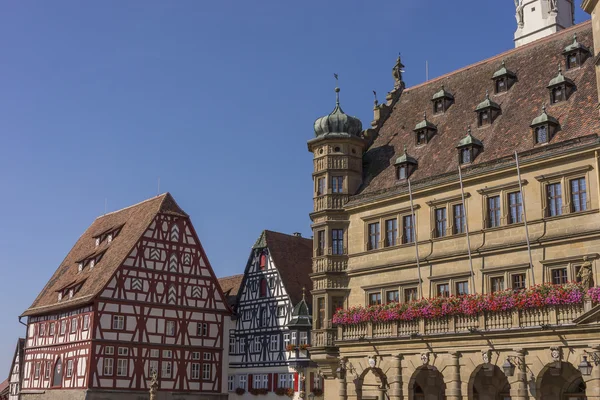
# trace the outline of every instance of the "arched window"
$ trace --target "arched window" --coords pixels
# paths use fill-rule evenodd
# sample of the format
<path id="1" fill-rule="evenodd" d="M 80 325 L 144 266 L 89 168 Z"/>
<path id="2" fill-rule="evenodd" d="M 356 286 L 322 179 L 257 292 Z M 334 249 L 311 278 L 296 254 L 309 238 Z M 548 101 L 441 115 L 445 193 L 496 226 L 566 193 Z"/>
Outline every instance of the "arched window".
<path id="1" fill-rule="evenodd" d="M 55 387 L 61 387 L 62 385 L 63 370 L 62 366 L 62 362 L 60 358 L 58 358 L 55 364 L 54 368 L 52 386 Z"/>

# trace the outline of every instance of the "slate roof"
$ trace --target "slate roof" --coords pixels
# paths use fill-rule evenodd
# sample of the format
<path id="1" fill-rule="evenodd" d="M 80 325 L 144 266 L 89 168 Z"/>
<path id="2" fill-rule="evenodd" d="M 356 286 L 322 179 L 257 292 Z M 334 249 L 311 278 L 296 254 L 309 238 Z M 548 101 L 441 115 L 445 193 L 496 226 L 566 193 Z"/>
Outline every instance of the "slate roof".
<path id="1" fill-rule="evenodd" d="M 83 305 L 89 303 L 99 294 L 132 249 L 157 214 L 162 213 L 183 217 L 187 217 L 186 213 L 180 208 L 168 192 L 139 203 L 99 217 L 93 222 L 81 236 L 32 304 L 21 316 L 27 316 L 38 315 Z M 91 254 L 98 254 L 104 252 L 102 259 L 91 269 L 87 266 L 82 272 L 78 272 L 78 261 L 87 257 Z M 82 287 L 71 299 L 63 298 L 59 303 L 57 292 L 73 283 L 82 283 Z M 100 234 L 121 226 L 120 232 L 110 244 L 105 240 L 96 248 L 94 238 Z"/>
<path id="2" fill-rule="evenodd" d="M 350 199 L 349 205 L 369 201 L 375 197 L 385 197 L 391 192 L 402 190 L 406 183 L 398 182 L 395 176 L 394 160 L 403 154 L 403 145 L 408 146 L 408 153 L 418 161 L 419 168 L 410 177 L 416 188 L 419 181 L 432 180 L 448 174 L 457 175 L 458 160 L 456 146 L 464 137 L 468 125 L 473 125 L 473 135 L 483 142 L 483 151 L 466 170 L 479 168 L 483 165 L 511 155 L 515 150 L 520 153 L 532 150 L 548 152 L 563 145 L 553 146 L 558 143 L 571 140 L 571 147 L 587 141 L 583 137 L 600 133 L 600 120 L 596 107 L 598 99 L 594 67 L 595 57 L 589 57 L 581 67 L 566 71 L 563 67 L 563 75 L 576 83 L 576 90 L 567 101 L 548 106 L 548 113 L 559 120 L 561 129 L 545 149 L 535 148 L 530 131 L 531 121 L 539 115 L 542 104 L 549 102 L 548 82 L 557 76 L 557 65 L 566 63 L 562 50 L 573 41 L 574 32 L 579 42 L 591 48 L 593 42 L 591 22 L 588 21 L 542 39 L 413 87 L 405 89 L 368 150 L 363 157 L 364 167 L 363 185 L 357 194 Z M 416 147 L 413 127 L 422 120 L 422 112 L 432 110 L 432 98 L 442 86 L 454 95 L 454 102 L 444 114 L 428 115 L 428 120 L 437 126 L 438 132 L 427 144 Z M 502 112 L 490 127 L 477 128 L 475 109 L 487 89 L 490 93 L 490 99 L 501 106 Z M 491 78 L 503 59 L 517 76 L 517 80 L 507 93 L 494 94 L 494 82 Z"/>
<path id="3" fill-rule="evenodd" d="M 243 280 L 244 274 L 238 274 L 236 275 L 219 278 L 218 279 L 219 284 L 227 300 L 228 304 L 233 308 L 236 304 L 236 299 Z"/>
<path id="4" fill-rule="evenodd" d="M 272 231 L 264 230 L 253 248 L 267 247 L 280 275 L 287 293 L 290 297 L 293 304 L 297 304 L 302 298 L 302 291 L 303 286 L 308 294 L 312 289 L 312 282 L 309 276 L 312 271 L 312 263 L 313 243 L 311 239 L 307 239 L 300 236 L 290 235 Z"/>

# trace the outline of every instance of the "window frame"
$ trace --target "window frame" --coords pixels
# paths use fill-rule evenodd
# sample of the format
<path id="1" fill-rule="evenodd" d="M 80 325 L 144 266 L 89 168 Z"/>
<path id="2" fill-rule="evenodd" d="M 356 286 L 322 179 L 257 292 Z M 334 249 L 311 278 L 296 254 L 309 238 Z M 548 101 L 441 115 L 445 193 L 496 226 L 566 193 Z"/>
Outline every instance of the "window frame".
<path id="1" fill-rule="evenodd" d="M 112 323 L 112 330 L 125 330 L 126 323 L 125 318 L 125 316 L 120 314 L 113 314 Z"/>
<path id="2" fill-rule="evenodd" d="M 367 292 L 367 305 L 369 306 L 380 305 L 384 304 L 381 302 L 383 302 L 381 290 L 376 290 L 378 291 L 371 291 Z M 375 302 L 372 302 L 372 296 L 376 297 L 375 298 Z"/>
<path id="3" fill-rule="evenodd" d="M 334 194 L 342 194 L 344 190 L 344 176 L 342 175 L 334 175 L 336 176 L 331 176 L 330 182 L 331 186 L 331 192 Z"/>
<path id="4" fill-rule="evenodd" d="M 593 209 L 593 192 L 590 188 L 592 165 L 585 165 L 571 169 L 543 175 L 536 176 L 535 178 L 541 185 L 540 189 L 542 194 L 542 218 L 545 219 L 567 217 L 571 215 L 578 215 L 582 213 L 588 212 Z M 559 183 L 561 184 L 562 214 L 553 216 L 549 216 L 548 189 L 548 185 Z M 584 179 L 586 189 L 585 193 L 586 199 L 586 203 L 585 210 L 577 211 L 573 211 L 573 193 L 571 184 L 573 180 Z"/>
<path id="5" fill-rule="evenodd" d="M 346 250 L 344 246 L 345 244 L 345 230 L 341 228 L 337 228 L 333 229 L 330 229 L 331 243 L 331 255 L 342 255 L 346 254 Z"/>
<path id="6" fill-rule="evenodd" d="M 401 245 L 413 244 L 417 231 L 415 225 L 416 215 L 420 205 L 415 205 L 412 220 L 410 238 L 407 231 L 408 227 L 407 220 L 410 216 L 410 207 L 407 207 L 393 211 L 383 213 L 375 216 L 371 216 L 366 218 L 362 218 L 364 225 L 365 251 L 371 251 L 382 250 L 390 248 L 394 248 Z M 390 244 L 388 238 L 388 232 L 395 232 L 395 244 Z M 371 233 L 371 225 L 379 224 L 378 236 Z M 388 222 L 395 220 L 395 230 L 388 231 Z M 377 242 L 377 247 L 372 249 L 375 239 Z"/>
<path id="7" fill-rule="evenodd" d="M 518 275 L 524 275 L 524 289 L 528 288 L 530 285 L 530 268 L 529 264 L 517 264 L 515 265 L 511 265 L 486 269 L 482 270 L 484 278 L 485 293 L 492 293 L 492 279 L 495 278 L 502 277 L 504 282 L 504 290 L 522 290 L 523 288 L 518 289 L 513 286 L 513 276 Z"/>
<path id="8" fill-rule="evenodd" d="M 426 203 L 430 208 L 430 232 L 432 240 L 437 240 L 453 236 L 462 234 L 466 232 L 466 225 L 467 221 L 465 212 L 466 208 L 462 201 L 462 195 L 456 195 L 445 198 L 429 201 Z M 463 232 L 457 233 L 455 225 L 455 207 L 462 205 L 463 214 L 462 219 L 464 221 Z M 445 209 L 445 235 L 439 235 L 437 214 L 440 209 Z M 465 203 L 468 203 L 467 199 L 471 197 L 470 192 L 465 192 L 464 195 Z"/>

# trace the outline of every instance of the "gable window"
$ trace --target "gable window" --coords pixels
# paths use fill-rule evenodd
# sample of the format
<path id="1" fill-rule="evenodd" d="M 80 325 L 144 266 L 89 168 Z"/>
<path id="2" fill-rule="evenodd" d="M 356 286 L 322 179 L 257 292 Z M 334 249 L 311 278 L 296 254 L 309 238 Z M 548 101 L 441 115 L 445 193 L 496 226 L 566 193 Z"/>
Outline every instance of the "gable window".
<path id="1" fill-rule="evenodd" d="M 504 282 L 504 278 L 503 276 L 499 276 L 497 277 L 493 277 L 490 279 L 491 289 L 492 292 L 497 292 L 502 291 L 505 289 Z"/>
<path id="2" fill-rule="evenodd" d="M 446 211 L 446 207 L 442 208 L 435 209 L 435 236 L 439 238 L 442 237 L 446 236 L 446 228 L 447 224 Z"/>
<path id="3" fill-rule="evenodd" d="M 343 191 L 343 176 L 332 176 L 331 181 L 332 193 L 342 193 Z"/>
<path id="4" fill-rule="evenodd" d="M 376 293 L 371 293 L 368 295 L 369 301 L 369 306 L 375 305 L 379 305 L 382 303 L 381 294 L 380 292 L 374 292 Z"/>
<path id="5" fill-rule="evenodd" d="M 578 212 L 587 210 L 587 202 L 586 183 L 585 178 L 578 178 L 570 180 L 571 198 L 571 212 Z"/>
<path id="6" fill-rule="evenodd" d="M 508 194 L 508 208 L 509 206 L 508 223 L 511 224 L 518 223 L 522 222 L 523 209 L 521 191 L 517 192 L 513 192 Z"/>
<path id="7" fill-rule="evenodd" d="M 120 315 L 113 315 L 113 320 L 112 329 L 117 330 L 123 330 L 125 325 L 125 321 L 124 316 Z"/>
<path id="8" fill-rule="evenodd" d="M 436 285 L 436 296 L 439 297 L 449 297 L 450 295 L 450 288 L 448 283 L 442 283 Z"/>
<path id="9" fill-rule="evenodd" d="M 285 314 L 285 307 L 283 306 L 278 306 L 277 309 L 277 316 L 279 317 L 283 317 Z"/>
<path id="10" fill-rule="evenodd" d="M 556 268 L 551 270 L 551 275 L 552 283 L 555 284 L 563 284 L 567 283 L 568 279 L 567 272 L 567 268 Z"/>
<path id="11" fill-rule="evenodd" d="M 332 254 L 335 255 L 343 255 L 344 253 L 343 232 L 345 232 L 341 229 L 332 229 Z"/>
<path id="12" fill-rule="evenodd" d="M 317 232 L 317 247 L 316 252 L 317 250 L 317 256 L 321 256 L 324 255 L 325 245 L 325 231 L 321 230 Z"/>
<path id="13" fill-rule="evenodd" d="M 266 308 L 262 308 L 264 309 L 261 309 L 260 318 L 260 323 L 262 327 L 266 327 L 268 323 L 268 313 Z"/>
<path id="14" fill-rule="evenodd" d="M 267 282 L 265 278 L 260 278 L 259 283 L 259 297 L 266 297 L 267 295 Z"/>
<path id="15" fill-rule="evenodd" d="M 455 287 L 456 285 L 456 295 L 460 296 L 469 294 L 468 283 L 468 281 L 458 281 L 460 282 L 456 282 Z"/>
<path id="16" fill-rule="evenodd" d="M 266 265 L 266 256 L 265 254 L 261 254 L 259 264 L 260 269 L 263 270 L 265 269 Z"/>
<path id="17" fill-rule="evenodd" d="M 414 216 L 412 215 L 408 215 L 403 217 L 403 244 L 412 243 L 415 241 L 414 232 Z"/>
<path id="18" fill-rule="evenodd" d="M 398 219 L 394 218 L 385 221 L 385 231 L 386 229 L 385 236 L 385 247 L 394 246 L 397 244 L 398 228 L 397 224 L 397 220 Z"/>
<path id="19" fill-rule="evenodd" d="M 399 291 L 397 290 L 388 290 L 390 291 L 386 291 L 386 302 L 387 304 L 392 303 L 398 303 L 399 301 Z"/>
<path id="20" fill-rule="evenodd" d="M 458 234 L 465 233 L 465 216 L 463 204 L 457 204 L 453 205 L 453 216 L 454 220 L 453 233 Z"/>
<path id="21" fill-rule="evenodd" d="M 561 183 L 553 183 L 546 186 L 547 210 L 547 216 L 550 217 L 562 215 L 562 202 Z"/>
<path id="22" fill-rule="evenodd" d="M 381 223 L 377 222 L 376 223 L 372 223 L 368 225 L 368 232 L 369 236 L 368 245 L 368 250 L 372 250 L 377 249 L 379 248 L 380 238 L 380 224 Z"/>
<path id="23" fill-rule="evenodd" d="M 487 198 L 487 227 L 492 228 L 500 226 L 501 222 L 500 196 L 492 196 Z"/>

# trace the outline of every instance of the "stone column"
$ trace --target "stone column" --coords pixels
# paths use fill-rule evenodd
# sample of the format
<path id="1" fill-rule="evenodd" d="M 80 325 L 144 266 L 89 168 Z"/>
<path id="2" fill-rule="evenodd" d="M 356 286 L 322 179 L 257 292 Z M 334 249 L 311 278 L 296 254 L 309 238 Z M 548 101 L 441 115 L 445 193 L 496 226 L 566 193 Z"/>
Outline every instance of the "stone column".
<path id="1" fill-rule="evenodd" d="M 512 400 L 528 400 L 527 375 L 527 370 L 525 358 L 525 349 L 514 349 L 516 358 L 517 359 L 512 362 L 516 363 L 515 372 L 515 380 L 511 384 L 511 388 L 510 392 Z"/>
<path id="2" fill-rule="evenodd" d="M 447 373 L 444 379 L 446 386 L 446 396 L 447 400 L 462 400 L 461 388 L 460 369 L 460 353 L 455 351 L 449 353 L 451 357 L 451 361 L 445 370 Z"/>
<path id="3" fill-rule="evenodd" d="M 588 360 L 593 366 L 592 370 L 591 375 L 582 377 L 586 383 L 586 396 L 588 400 L 600 400 L 600 365 L 596 365 L 589 355 Z M 594 346 L 587 351 L 592 352 L 596 352 L 600 351 L 600 346 Z"/>
<path id="4" fill-rule="evenodd" d="M 392 367 L 390 372 L 391 378 L 390 383 L 390 400 L 403 400 L 402 389 L 402 371 L 401 362 L 402 356 L 398 354 L 392 357 Z"/>

